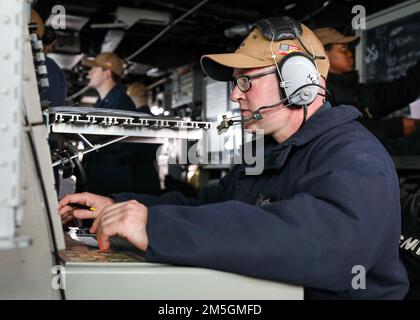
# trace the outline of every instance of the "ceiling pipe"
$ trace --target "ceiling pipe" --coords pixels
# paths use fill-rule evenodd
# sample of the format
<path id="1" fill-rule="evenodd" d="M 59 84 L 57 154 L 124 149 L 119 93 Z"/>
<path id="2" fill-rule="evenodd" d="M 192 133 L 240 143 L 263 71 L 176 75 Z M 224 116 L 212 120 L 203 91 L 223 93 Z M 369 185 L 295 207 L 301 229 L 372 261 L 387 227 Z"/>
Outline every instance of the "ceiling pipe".
<path id="1" fill-rule="evenodd" d="M 160 38 L 168 31 L 185 18 L 197 10 L 202 6 L 208 2 L 210 0 L 203 0 L 198 4 L 191 9 L 180 17 L 176 19 L 176 20 L 172 22 L 158 34 L 148 42 L 132 54 L 125 59 L 129 61 L 142 52 L 150 46 Z"/>

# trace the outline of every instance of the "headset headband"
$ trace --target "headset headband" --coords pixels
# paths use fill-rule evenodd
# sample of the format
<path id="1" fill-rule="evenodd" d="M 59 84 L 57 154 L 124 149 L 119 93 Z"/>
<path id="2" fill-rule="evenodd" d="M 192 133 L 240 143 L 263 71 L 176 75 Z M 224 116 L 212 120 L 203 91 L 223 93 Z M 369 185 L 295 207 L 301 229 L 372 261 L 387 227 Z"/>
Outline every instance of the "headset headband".
<path id="1" fill-rule="evenodd" d="M 290 17 L 286 17 L 274 17 L 260 20 L 253 25 L 259 29 L 266 39 L 275 41 L 279 41 L 289 39 L 299 39 L 303 31 L 301 24 L 297 21 Z"/>

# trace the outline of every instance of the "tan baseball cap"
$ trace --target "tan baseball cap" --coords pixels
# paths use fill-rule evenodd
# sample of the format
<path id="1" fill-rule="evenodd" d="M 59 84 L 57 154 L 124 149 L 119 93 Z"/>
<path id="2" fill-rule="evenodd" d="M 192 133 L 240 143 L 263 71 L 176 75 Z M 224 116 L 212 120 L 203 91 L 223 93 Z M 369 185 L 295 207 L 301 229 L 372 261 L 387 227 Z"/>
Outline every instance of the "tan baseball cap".
<path id="1" fill-rule="evenodd" d="M 45 30 L 45 26 L 43 21 L 41 17 L 37 11 L 33 9 L 31 9 L 31 22 L 37 24 L 37 34 L 39 39 L 42 39 L 44 35 Z"/>
<path id="2" fill-rule="evenodd" d="M 356 45 L 360 39 L 360 37 L 358 36 L 345 36 L 341 33 L 335 29 L 331 28 L 319 28 L 314 30 L 315 35 L 319 38 L 323 45 L 325 46 L 329 44 L 348 44 L 353 43 Z"/>
<path id="3" fill-rule="evenodd" d="M 140 82 L 135 82 L 131 84 L 130 84 L 127 89 L 127 95 L 129 95 L 131 97 L 138 97 L 136 96 L 144 97 L 147 93 L 147 86 Z"/>
<path id="4" fill-rule="evenodd" d="M 201 65 L 204 72 L 211 78 L 221 81 L 228 81 L 232 80 L 233 68 L 257 68 L 275 65 L 271 50 L 273 51 L 277 63 L 287 54 L 298 51 L 308 54 L 297 39 L 274 41 L 271 46 L 271 41 L 264 37 L 259 28 L 254 28 L 237 49 L 234 53 L 216 54 L 211 54 L 202 56 L 201 61 Z M 329 68 L 329 61 L 325 53 L 323 45 L 311 30 L 301 23 L 302 31 L 300 38 L 306 48 L 312 51 L 313 55 L 325 57 L 324 59 L 316 59 L 315 61 L 321 75 L 326 79 Z"/>
<path id="5" fill-rule="evenodd" d="M 85 58 L 82 60 L 82 64 L 86 66 L 95 67 L 102 67 L 110 70 L 121 78 L 123 75 L 123 64 L 122 60 L 114 53 L 106 52 L 105 53 L 101 53 L 97 55 L 95 59 L 89 59 Z"/>

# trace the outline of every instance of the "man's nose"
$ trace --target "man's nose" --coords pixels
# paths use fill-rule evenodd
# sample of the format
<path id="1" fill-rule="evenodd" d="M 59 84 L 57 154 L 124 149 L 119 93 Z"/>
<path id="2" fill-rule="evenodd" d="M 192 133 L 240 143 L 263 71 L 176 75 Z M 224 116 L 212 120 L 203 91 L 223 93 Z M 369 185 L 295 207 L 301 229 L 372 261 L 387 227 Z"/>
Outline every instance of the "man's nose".
<path id="1" fill-rule="evenodd" d="M 244 98 L 244 94 L 238 87 L 238 86 L 233 84 L 234 86 L 231 92 L 230 96 L 230 100 L 234 102 L 239 102 L 239 100 Z"/>

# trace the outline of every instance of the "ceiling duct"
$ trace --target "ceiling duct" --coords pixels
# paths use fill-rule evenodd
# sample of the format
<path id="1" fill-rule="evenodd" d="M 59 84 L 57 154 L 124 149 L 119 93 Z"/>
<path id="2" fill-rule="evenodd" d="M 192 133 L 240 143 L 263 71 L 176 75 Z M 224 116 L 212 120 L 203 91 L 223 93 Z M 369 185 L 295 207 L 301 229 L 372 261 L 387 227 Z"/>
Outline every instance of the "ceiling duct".
<path id="1" fill-rule="evenodd" d="M 148 10 L 139 9 L 126 7 L 118 7 L 115 13 L 118 21 L 125 22 L 129 29 L 133 25 L 137 23 L 153 24 L 158 25 L 167 25 L 171 20 L 171 14 L 167 12 Z"/>
<path id="2" fill-rule="evenodd" d="M 80 31 L 89 20 L 89 18 L 88 17 L 78 16 L 66 14 L 65 17 L 65 27 L 66 31 L 68 29 L 76 31 Z M 48 18 L 45 24 L 48 26 L 55 28 L 54 23 L 54 19 L 57 15 L 52 13 Z"/>
<path id="3" fill-rule="evenodd" d="M 151 24 L 156 25 L 166 25 L 170 23 L 171 19 L 171 14 L 166 12 L 147 10 L 125 7 L 117 7 L 115 13 L 116 21 L 112 23 L 91 24 L 91 28 L 94 29 L 121 28 L 128 29 L 137 23 Z"/>

